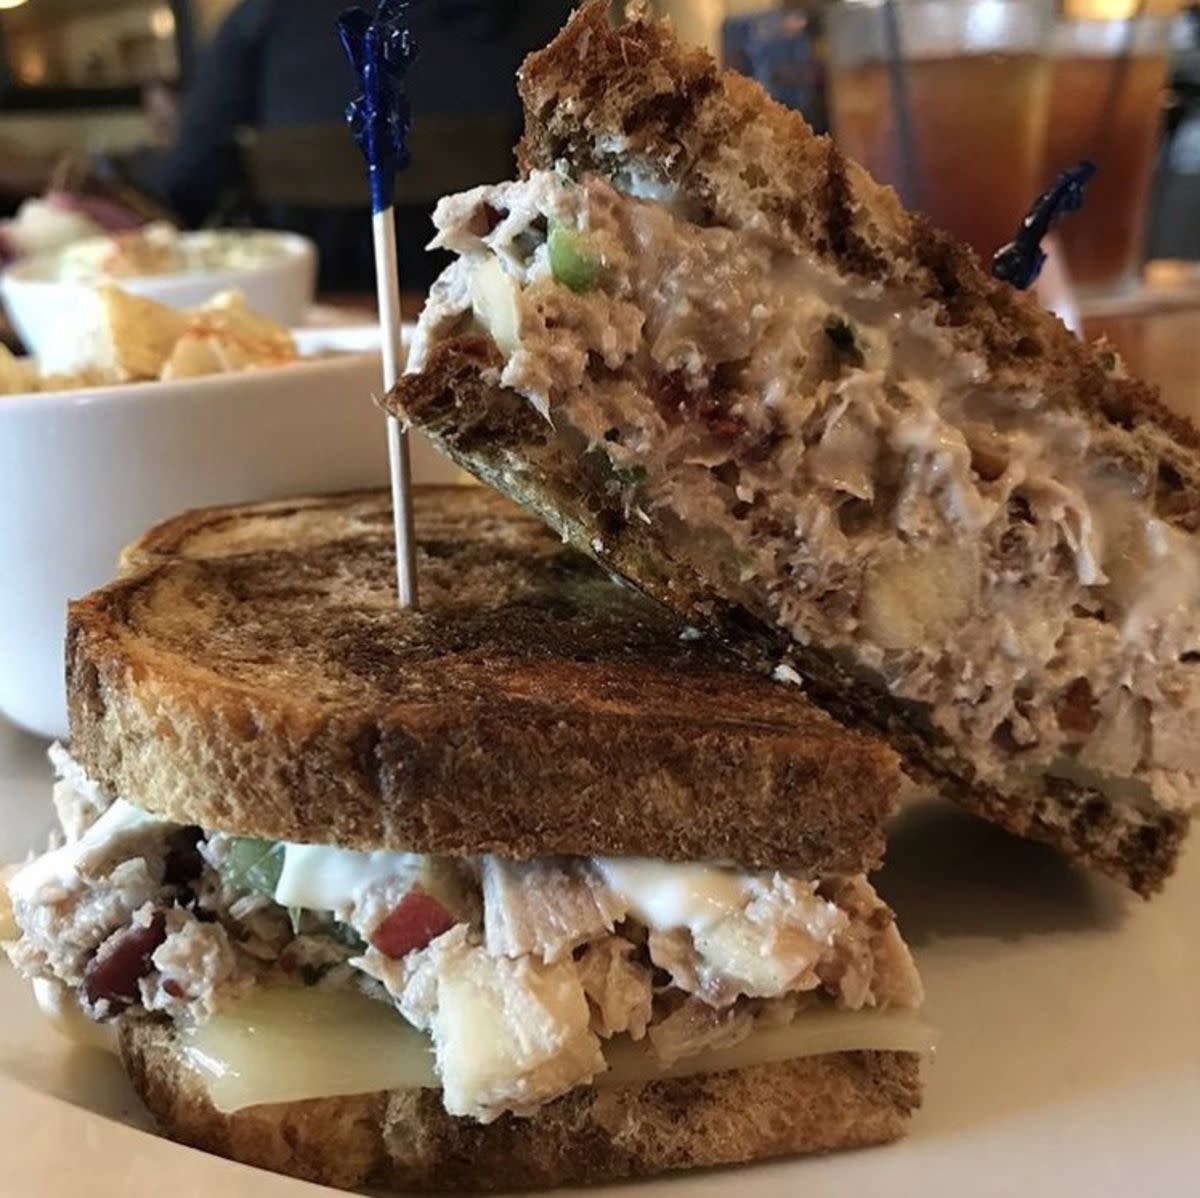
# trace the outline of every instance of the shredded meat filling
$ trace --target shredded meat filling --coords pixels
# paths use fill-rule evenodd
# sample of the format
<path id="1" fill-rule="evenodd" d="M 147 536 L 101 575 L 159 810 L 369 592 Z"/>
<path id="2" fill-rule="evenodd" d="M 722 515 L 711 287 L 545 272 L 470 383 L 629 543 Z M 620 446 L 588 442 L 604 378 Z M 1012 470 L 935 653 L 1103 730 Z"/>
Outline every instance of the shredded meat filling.
<path id="1" fill-rule="evenodd" d="M 549 858 L 514 863 L 489 856 L 465 860 L 278 845 L 182 827 L 123 802 L 82 804 L 63 794 L 66 810 L 90 807 L 73 840 L 18 870 L 8 881 L 18 939 L 5 945 L 14 963 L 32 979 L 71 991 L 92 1019 L 160 1014 L 185 1024 L 209 1020 L 258 984 L 349 986 L 393 1005 L 414 1027 L 430 1034 L 449 1112 L 488 1122 L 506 1111 L 524 1115 L 608 1068 L 600 1046 L 615 1035 L 648 1042 L 664 1064 L 735 1041 L 801 998 L 848 1009 L 918 1005 L 922 993 L 911 958 L 894 931 L 888 910 L 863 878 L 810 881 L 719 867 L 617 859 Z M 292 862 L 304 888 L 316 885 L 333 911 L 283 906 L 283 875 Z"/>
<path id="2" fill-rule="evenodd" d="M 1200 542 L 1173 524 L 1169 500 L 1150 476 L 1153 447 L 992 378 L 983 359 L 960 351 L 919 301 L 838 276 L 829 266 L 785 251 L 762 234 L 693 223 L 674 205 L 635 198 L 595 175 L 574 183 L 555 172 L 534 172 L 529 178 L 449 197 L 436 210 L 437 243 L 459 254 L 436 287 L 418 328 L 411 368 L 419 371 L 433 346 L 470 320 L 491 332 L 506 359 L 499 381 L 522 394 L 584 450 L 603 454 L 631 509 L 671 530 L 673 551 L 799 639 L 839 653 L 875 684 L 926 706 L 934 723 L 965 748 L 981 779 L 1021 786 L 1033 771 L 1087 778 L 1115 799 L 1191 810 L 1200 800 L 1200 759 L 1174 731 L 1200 713 Z M 567 228 L 577 258 L 557 267 L 544 228 Z M 1084 725 L 1074 700 L 1082 681 L 1100 713 Z M 483 205 L 508 214 L 497 226 L 476 219 Z M 562 275 L 583 253 L 595 269 Z"/>

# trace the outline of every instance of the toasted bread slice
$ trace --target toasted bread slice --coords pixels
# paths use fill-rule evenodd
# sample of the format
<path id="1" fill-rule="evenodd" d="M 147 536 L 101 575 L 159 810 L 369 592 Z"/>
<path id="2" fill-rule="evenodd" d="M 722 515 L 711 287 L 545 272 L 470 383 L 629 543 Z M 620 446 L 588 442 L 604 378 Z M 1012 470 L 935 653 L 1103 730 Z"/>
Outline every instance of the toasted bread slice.
<path id="1" fill-rule="evenodd" d="M 159 527 L 125 553 L 126 577 L 70 607 L 68 681 L 73 753 L 91 777 L 109 791 L 180 822 L 273 839 L 457 855 L 641 855 L 680 860 L 715 859 L 818 875 L 869 872 L 883 855 L 882 822 L 905 786 L 894 752 L 872 738 L 850 731 L 715 648 L 686 638 L 663 610 L 621 587 L 517 508 L 482 488 L 418 488 L 415 494 L 423 610 L 400 613 L 395 601 L 389 501 L 384 492 L 192 513 Z"/>
<path id="2" fill-rule="evenodd" d="M 506 1116 L 487 1126 L 447 1116 L 436 1090 L 395 1091 L 249 1108 L 229 1115 L 219 1112 L 180 1052 L 169 1024 L 124 1021 L 121 1028 L 121 1056 L 138 1092 L 166 1134 L 179 1142 L 251 1165 L 337 1187 L 369 1186 L 423 1190 L 503 1190 L 600 1183 L 673 1170 L 743 1163 L 781 1156 L 885 1143 L 899 1138 L 920 1101 L 919 1056 L 893 1052 L 839 1053 L 711 1075 L 575 1091 L 526 1118 Z"/>
<path id="3" fill-rule="evenodd" d="M 385 401 L 469 470 L 525 504 L 608 568 L 761 664 L 790 663 L 829 711 L 885 733 L 915 773 L 1009 830 L 1045 841 L 1149 895 L 1170 875 L 1200 791 L 1200 754 L 1184 729 L 1200 710 L 1200 439 L 1109 356 L 1080 344 L 1030 297 L 990 279 L 973 253 L 931 227 L 764 92 L 647 20 L 610 28 L 601 4 L 588 4 L 520 74 L 527 124 L 520 153 L 524 182 L 449 200 L 439 214 L 442 242 L 462 254 L 436 288 L 418 332 L 416 368 Z"/>

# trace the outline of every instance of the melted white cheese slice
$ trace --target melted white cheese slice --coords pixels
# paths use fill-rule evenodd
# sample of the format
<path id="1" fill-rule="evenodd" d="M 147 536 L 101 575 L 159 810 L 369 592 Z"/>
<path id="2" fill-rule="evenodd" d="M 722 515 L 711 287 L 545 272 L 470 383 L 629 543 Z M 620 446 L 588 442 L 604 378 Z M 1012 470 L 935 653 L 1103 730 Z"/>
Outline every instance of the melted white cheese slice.
<path id="1" fill-rule="evenodd" d="M 440 1088 L 430 1042 L 387 1005 L 348 991 L 293 988 L 260 988 L 235 1008 L 199 1027 L 180 1032 L 184 1056 L 199 1073 L 216 1108 L 228 1113 L 252 1106 L 393 1089 Z M 804 1013 L 789 1027 L 762 1029 L 734 1047 L 685 1058 L 666 1070 L 642 1046 L 622 1037 L 603 1046 L 611 1068 L 595 1080 L 598 1087 L 738 1069 L 797 1058 L 858 1050 L 932 1052 L 933 1032 L 912 1012 L 843 1012 L 832 1010 Z"/>

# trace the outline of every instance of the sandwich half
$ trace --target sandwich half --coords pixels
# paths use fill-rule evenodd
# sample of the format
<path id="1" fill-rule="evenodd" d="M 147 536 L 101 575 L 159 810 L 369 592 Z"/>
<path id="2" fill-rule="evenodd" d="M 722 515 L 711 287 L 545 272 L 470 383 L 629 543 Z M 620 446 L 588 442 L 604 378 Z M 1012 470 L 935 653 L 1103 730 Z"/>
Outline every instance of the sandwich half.
<path id="1" fill-rule="evenodd" d="M 475 487 L 416 491 L 423 610 L 395 609 L 388 496 L 378 493 L 194 513 L 157 528 L 125 554 L 122 579 L 71 606 L 67 642 L 71 748 L 54 750 L 64 844 L 22 868 L 8 883 L 16 934 L 7 952 L 61 1018 L 115 1028 L 127 1073 L 168 1136 L 235 1159 L 330 1185 L 490 1190 L 586 1183 L 892 1140 L 920 1100 L 921 983 L 891 914 L 865 878 L 882 856 L 881 824 L 906 784 L 892 750 L 830 718 L 694 636 L 497 495 Z"/>
<path id="2" fill-rule="evenodd" d="M 464 466 L 539 513 L 575 544 L 697 626 L 716 631 L 751 658 L 786 665 L 831 712 L 883 731 L 917 776 L 1012 831 L 1047 842 L 1150 895 L 1171 872 L 1200 791 L 1200 442 L 1194 429 L 1168 412 L 1110 353 L 1081 345 L 1031 298 L 991 279 L 973 253 L 929 225 L 761 89 L 645 19 L 610 28 L 603 4 L 589 3 L 519 75 L 526 121 L 518 181 L 446 198 L 436 212 L 436 244 L 460 255 L 434 286 L 406 377 L 386 402 Z"/>

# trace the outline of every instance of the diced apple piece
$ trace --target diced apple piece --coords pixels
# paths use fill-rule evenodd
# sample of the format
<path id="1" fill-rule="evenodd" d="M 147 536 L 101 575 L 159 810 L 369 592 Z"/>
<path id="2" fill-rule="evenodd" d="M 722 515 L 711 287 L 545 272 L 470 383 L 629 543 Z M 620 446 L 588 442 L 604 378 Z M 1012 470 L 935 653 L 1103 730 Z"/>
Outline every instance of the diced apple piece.
<path id="1" fill-rule="evenodd" d="M 1079 761 L 1089 768 L 1118 777 L 1128 777 L 1134 774 L 1146 753 L 1149 730 L 1149 707 L 1146 701 L 1121 689 L 1108 695 L 1100 706 L 1097 723 L 1079 754 Z M 1196 739 L 1189 725 L 1183 742 L 1192 748 L 1194 761 L 1200 764 L 1200 755 L 1195 752 Z"/>
<path id="2" fill-rule="evenodd" d="M 509 357 L 519 348 L 521 319 L 517 284 L 505 271 L 499 259 L 490 256 L 475 268 L 470 277 L 470 295 L 474 316 L 493 338 L 502 353 Z"/>
<path id="3" fill-rule="evenodd" d="M 492 957 L 480 948 L 448 964 L 438 983 L 438 1008 L 431 1023 L 446 1109 L 452 1115 L 489 1121 L 507 1109 L 527 1109 L 592 1080 L 605 1066 L 597 1037 L 591 1032 L 589 1008 L 574 965 L 569 961 L 547 966 L 527 957 L 516 961 Z"/>
<path id="4" fill-rule="evenodd" d="M 1186 702 L 1176 705 L 1158 704 L 1151 715 L 1151 761 L 1159 768 L 1200 774 L 1200 737 L 1198 737 L 1193 713 L 1195 709 L 1191 702 Z M 1194 700 L 1194 693 L 1187 697 Z"/>
<path id="5" fill-rule="evenodd" d="M 703 972 L 718 992 L 728 990 L 727 983 L 734 983 L 737 992 L 754 997 L 775 997 L 796 989 L 807 989 L 816 984 L 816 968 L 828 946 L 808 930 L 790 921 L 771 920 L 765 924 L 743 915 L 734 915 L 694 935 L 694 945 L 704 964 Z"/>
<path id="6" fill-rule="evenodd" d="M 969 548 L 954 546 L 938 546 L 922 550 L 911 550 L 875 563 L 867 573 L 860 610 L 863 629 L 869 638 L 886 649 L 905 649 L 932 642 L 939 643 L 968 617 L 978 598 L 979 568 L 975 552 Z"/>
<path id="7" fill-rule="evenodd" d="M 756 996 L 773 996 L 785 992 L 796 975 L 795 962 L 790 955 L 786 957 L 769 951 L 762 927 L 742 918 L 733 917 L 721 921 L 709 928 L 694 935 L 694 946 L 708 967 L 713 971 L 738 982 L 741 993 Z"/>
<path id="8" fill-rule="evenodd" d="M 1200 600 L 1200 556 L 1185 534 L 1157 519 L 1151 518 L 1130 526 L 1114 539 L 1105 557 L 1103 567 L 1108 579 L 1104 597 L 1123 615 L 1123 630 L 1127 636 L 1140 637 L 1148 629 L 1170 619 L 1178 612 L 1191 610 Z"/>
<path id="9" fill-rule="evenodd" d="M 404 895 L 396 906 L 370 934 L 370 943 L 388 958 L 399 959 L 414 951 L 420 950 L 454 926 L 455 919 L 440 901 L 419 889 L 413 889 Z"/>

